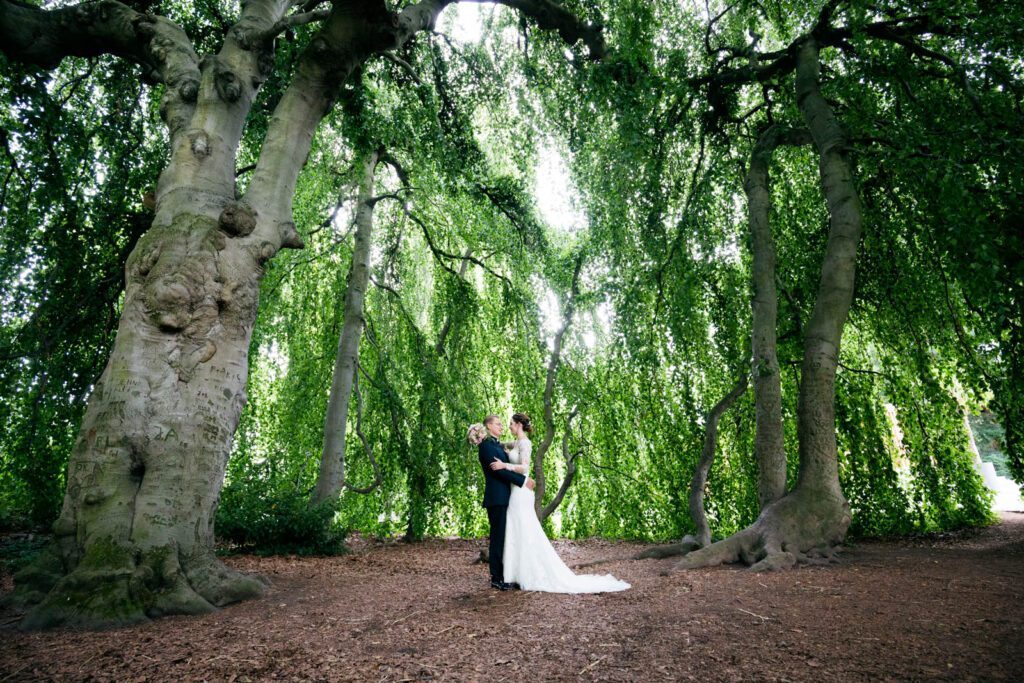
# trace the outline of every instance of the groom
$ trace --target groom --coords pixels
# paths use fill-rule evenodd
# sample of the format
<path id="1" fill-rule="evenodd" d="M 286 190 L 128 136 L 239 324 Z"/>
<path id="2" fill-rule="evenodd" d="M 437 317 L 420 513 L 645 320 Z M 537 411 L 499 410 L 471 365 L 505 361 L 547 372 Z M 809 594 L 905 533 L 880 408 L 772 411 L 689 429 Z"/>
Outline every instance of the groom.
<path id="1" fill-rule="evenodd" d="M 492 470 L 490 464 L 496 461 L 509 462 L 503 446 L 498 439 L 504 430 L 499 416 L 489 414 L 483 422 L 489 436 L 478 445 L 478 456 L 485 475 L 485 488 L 483 505 L 487 510 L 490 528 L 489 547 L 489 563 L 492 587 L 503 591 L 519 587 L 503 581 L 503 553 L 506 524 L 506 516 L 511 490 L 510 485 L 525 486 L 532 490 L 535 485 L 533 480 L 521 474 L 508 470 Z"/>

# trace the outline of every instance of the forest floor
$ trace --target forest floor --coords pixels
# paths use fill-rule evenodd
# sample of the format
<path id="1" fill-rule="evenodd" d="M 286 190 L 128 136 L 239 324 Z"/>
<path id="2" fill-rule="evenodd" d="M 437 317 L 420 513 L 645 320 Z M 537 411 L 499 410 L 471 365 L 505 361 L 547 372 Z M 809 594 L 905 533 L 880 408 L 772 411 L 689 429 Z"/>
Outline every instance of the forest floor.
<path id="1" fill-rule="evenodd" d="M 630 591 L 601 595 L 563 595 L 489 590 L 485 565 L 473 564 L 484 541 L 433 540 L 415 544 L 360 542 L 351 555 L 329 558 L 228 557 L 230 566 L 267 575 L 274 583 L 265 597 L 200 617 L 171 617 L 130 628 L 101 632 L 20 633 L 10 613 L 0 613 L 0 681 L 37 680 L 116 681 L 174 680 L 241 681 L 284 680 L 362 681 L 589 680 L 623 681 L 1020 680 L 1024 674 L 1024 514 L 1006 513 L 998 526 L 907 540 L 860 542 L 844 553 L 842 564 L 761 575 L 726 567 L 659 576 L 672 560 L 625 560 L 643 546 L 625 543 L 558 541 L 556 546 L 569 565 L 609 556 L 623 558 L 589 571 L 609 571 L 634 585 Z M 2 576 L 3 591 L 10 590 L 10 576 Z"/>

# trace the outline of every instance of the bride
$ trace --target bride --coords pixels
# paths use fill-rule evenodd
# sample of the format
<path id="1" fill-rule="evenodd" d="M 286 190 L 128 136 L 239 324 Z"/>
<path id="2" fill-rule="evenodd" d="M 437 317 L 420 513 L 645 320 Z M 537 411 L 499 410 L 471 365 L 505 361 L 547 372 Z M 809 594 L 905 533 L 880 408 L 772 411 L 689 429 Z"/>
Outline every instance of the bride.
<path id="1" fill-rule="evenodd" d="M 516 486 L 512 490 L 507 511 L 504 551 L 504 582 L 518 584 L 524 590 L 564 593 L 594 593 L 626 590 L 632 586 L 628 583 L 617 579 L 610 574 L 600 575 L 575 575 L 563 562 L 546 536 L 536 515 L 534 507 L 535 496 L 533 490 Z M 495 462 L 490 465 L 493 470 L 509 469 L 524 475 L 529 473 L 532 444 L 527 435 L 534 430 L 530 419 L 524 412 L 512 415 L 510 430 L 516 439 L 508 454 L 510 463 Z"/>

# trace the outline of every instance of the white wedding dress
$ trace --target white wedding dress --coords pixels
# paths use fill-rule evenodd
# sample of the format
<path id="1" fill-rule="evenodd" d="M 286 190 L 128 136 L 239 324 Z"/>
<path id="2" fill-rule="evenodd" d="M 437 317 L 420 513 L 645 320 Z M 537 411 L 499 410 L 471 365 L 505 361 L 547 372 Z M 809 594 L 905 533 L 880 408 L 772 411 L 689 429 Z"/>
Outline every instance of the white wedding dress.
<path id="1" fill-rule="evenodd" d="M 631 587 L 629 583 L 619 580 L 610 574 L 598 575 L 576 575 L 562 561 L 546 536 L 534 510 L 535 493 L 524 487 L 513 486 L 507 512 L 503 562 L 504 566 L 504 581 L 511 583 L 518 583 L 523 590 L 563 593 L 595 593 L 627 590 Z M 525 465 L 529 475 L 532 444 L 528 439 L 520 439 L 508 455 L 511 463 Z"/>

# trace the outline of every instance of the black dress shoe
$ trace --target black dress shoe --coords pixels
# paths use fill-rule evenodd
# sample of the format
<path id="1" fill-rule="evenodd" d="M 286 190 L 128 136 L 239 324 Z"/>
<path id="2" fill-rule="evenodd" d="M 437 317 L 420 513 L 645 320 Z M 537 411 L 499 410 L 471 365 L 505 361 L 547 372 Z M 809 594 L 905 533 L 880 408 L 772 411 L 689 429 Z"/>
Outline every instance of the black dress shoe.
<path id="1" fill-rule="evenodd" d="M 513 582 L 507 584 L 511 590 L 521 590 L 521 586 L 517 583 Z"/>
<path id="2" fill-rule="evenodd" d="M 503 591 L 507 591 L 511 589 L 511 585 L 502 581 L 496 581 L 492 580 L 490 583 L 491 587 Z"/>

